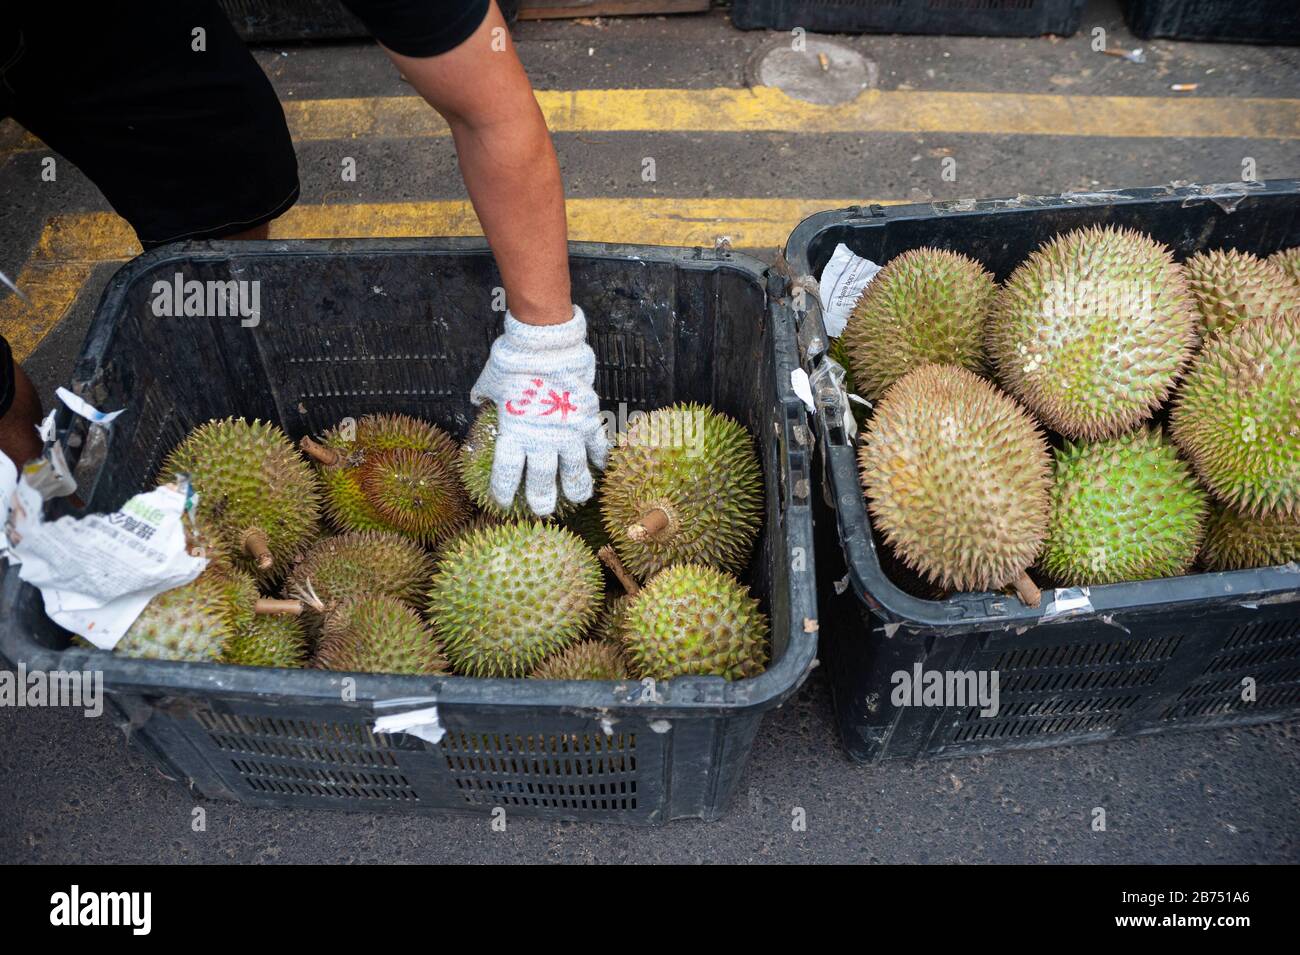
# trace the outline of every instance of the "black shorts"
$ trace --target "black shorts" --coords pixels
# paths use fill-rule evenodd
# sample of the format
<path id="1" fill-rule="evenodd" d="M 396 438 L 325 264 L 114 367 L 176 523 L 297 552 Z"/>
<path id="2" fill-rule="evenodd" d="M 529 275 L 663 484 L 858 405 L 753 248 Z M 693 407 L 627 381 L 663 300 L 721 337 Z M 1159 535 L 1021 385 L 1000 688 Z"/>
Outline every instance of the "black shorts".
<path id="1" fill-rule="evenodd" d="M 146 0 L 130 4 L 85 4 L 70 12 L 58 4 L 25 3 L 0 23 L 0 109 L 80 169 L 95 183 L 115 210 L 132 225 L 144 249 L 175 240 L 213 238 L 249 229 L 280 215 L 296 201 L 299 189 L 296 159 L 280 102 L 267 78 L 213 0 Z"/>

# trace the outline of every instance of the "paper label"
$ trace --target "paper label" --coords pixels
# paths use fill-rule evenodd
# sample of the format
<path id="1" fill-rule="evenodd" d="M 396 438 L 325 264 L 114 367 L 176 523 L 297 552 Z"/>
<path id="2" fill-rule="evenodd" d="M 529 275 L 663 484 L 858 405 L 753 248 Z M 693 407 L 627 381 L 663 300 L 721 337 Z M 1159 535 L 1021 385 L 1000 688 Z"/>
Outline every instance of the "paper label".
<path id="1" fill-rule="evenodd" d="M 865 288 L 882 267 L 853 253 L 842 243 L 837 246 L 822 272 L 819 287 L 824 325 L 829 336 L 838 337 L 842 334 L 852 309 Z"/>
<path id="2" fill-rule="evenodd" d="M 375 733 L 391 734 L 400 732 L 415 736 L 435 745 L 445 736 L 446 731 L 440 721 L 437 705 L 425 708 L 377 717 L 372 725 Z"/>
<path id="3" fill-rule="evenodd" d="M 183 522 L 189 487 L 164 486 L 133 497 L 117 512 L 47 522 L 42 519 L 42 497 L 38 490 L 20 480 L 12 499 L 12 513 L 8 527 L 9 559 L 16 567 L 20 579 L 41 590 L 47 615 L 58 625 L 82 636 L 101 649 L 112 649 L 154 595 L 193 581 L 207 564 L 206 559 L 188 554 Z"/>

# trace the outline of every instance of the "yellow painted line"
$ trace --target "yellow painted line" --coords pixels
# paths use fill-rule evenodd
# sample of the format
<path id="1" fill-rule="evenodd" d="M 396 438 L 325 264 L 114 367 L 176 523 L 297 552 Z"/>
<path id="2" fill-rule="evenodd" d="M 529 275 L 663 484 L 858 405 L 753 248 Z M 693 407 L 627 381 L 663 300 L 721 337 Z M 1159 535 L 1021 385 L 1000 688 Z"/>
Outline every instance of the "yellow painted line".
<path id="1" fill-rule="evenodd" d="M 1300 139 L 1300 99 L 1083 96 L 994 92 L 896 91 L 867 90 L 850 103 L 827 107 L 797 100 L 772 87 L 749 88 L 538 91 L 536 95 L 552 132 L 734 132 L 843 133 L 927 132 L 1002 135 L 1201 138 L 1210 137 Z M 285 101 L 283 105 L 295 141 L 444 136 L 448 129 L 436 113 L 417 97 Z"/>
<path id="2" fill-rule="evenodd" d="M 747 88 L 671 89 L 542 90 L 535 93 L 553 133 L 645 132 L 926 133 L 1091 137 L 1300 139 L 1300 99 L 1256 98 L 1091 96 L 1002 92 L 866 90 L 850 103 L 827 107 L 796 100 L 774 87 Z M 439 137 L 449 132 L 440 116 L 416 96 L 290 100 L 282 102 L 292 136 L 296 142 Z M 42 147 L 36 137 L 14 134 L 0 150 L 0 160 L 13 152 Z"/>
<path id="3" fill-rule="evenodd" d="M 782 245 L 797 222 L 817 211 L 886 200 L 851 198 L 801 199 L 728 198 L 580 198 L 567 201 L 569 235 L 572 240 L 623 243 L 712 247 L 717 236 L 727 236 L 734 247 L 774 247 Z M 29 259 L 14 279 L 33 302 L 30 307 L 11 294 L 0 300 L 0 333 L 8 339 L 17 360 L 25 360 L 65 315 L 96 266 L 104 262 L 125 260 L 141 252 L 129 224 L 112 212 L 57 215 L 48 220 Z M 271 238 L 481 236 L 480 224 L 467 200 L 381 204 L 297 205 L 272 224 Z"/>

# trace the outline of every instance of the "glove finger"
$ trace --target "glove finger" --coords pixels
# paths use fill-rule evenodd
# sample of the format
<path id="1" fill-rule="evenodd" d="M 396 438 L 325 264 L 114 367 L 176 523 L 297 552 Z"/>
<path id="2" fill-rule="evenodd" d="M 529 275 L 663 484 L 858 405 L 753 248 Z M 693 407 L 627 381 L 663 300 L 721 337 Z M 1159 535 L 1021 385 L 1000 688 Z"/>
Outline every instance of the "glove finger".
<path id="1" fill-rule="evenodd" d="M 540 516 L 550 515 L 555 510 L 557 494 L 556 487 L 556 475 L 558 463 L 558 454 L 554 448 L 543 448 L 527 454 L 527 467 L 525 481 L 525 493 L 528 504 L 534 513 Z"/>
<path id="2" fill-rule="evenodd" d="M 607 462 L 610 444 L 607 432 L 603 424 L 597 419 L 596 426 L 586 434 L 586 452 L 596 468 L 603 471 Z"/>
<path id="3" fill-rule="evenodd" d="M 512 505 L 524 471 L 526 456 L 524 450 L 511 438 L 504 434 L 499 436 L 495 451 L 490 484 L 492 496 L 501 507 L 508 508 Z"/>
<path id="4" fill-rule="evenodd" d="M 580 504 L 590 499 L 594 490 L 594 484 L 587 462 L 587 449 L 580 441 L 573 444 L 562 448 L 559 454 L 559 468 L 561 489 L 564 495 L 569 501 Z"/>

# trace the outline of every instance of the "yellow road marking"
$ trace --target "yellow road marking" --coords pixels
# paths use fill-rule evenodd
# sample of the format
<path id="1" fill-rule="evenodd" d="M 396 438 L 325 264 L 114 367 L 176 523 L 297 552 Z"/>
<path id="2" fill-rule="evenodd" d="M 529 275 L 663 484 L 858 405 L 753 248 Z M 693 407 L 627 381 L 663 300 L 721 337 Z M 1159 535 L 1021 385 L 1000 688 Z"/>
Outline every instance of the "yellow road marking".
<path id="1" fill-rule="evenodd" d="M 633 132 L 936 133 L 959 134 L 1160 138 L 1225 138 L 1300 139 L 1300 99 L 1252 98 L 1092 96 L 998 92 L 867 90 L 851 103 L 828 107 L 793 99 L 775 87 L 721 88 L 695 90 L 668 89 L 541 90 L 535 94 L 554 133 Z M 291 133 L 296 142 L 445 136 L 448 130 L 442 119 L 417 96 L 284 100 L 283 105 Z M 10 134 L 0 151 L 0 159 L 11 152 L 42 147 L 34 136 Z"/>
<path id="2" fill-rule="evenodd" d="M 852 103 L 826 107 L 793 99 L 775 87 L 754 88 L 539 91 L 535 93 L 552 132 L 734 132 L 843 133 L 933 132 L 997 135 L 1200 138 L 1209 137 L 1300 139 L 1300 99 L 1177 98 L 976 92 L 897 91 L 866 90 Z M 448 128 L 434 111 L 417 97 L 372 98 L 284 101 L 289 128 L 296 141 L 445 136 Z"/>
<path id="3" fill-rule="evenodd" d="M 735 247 L 774 247 L 782 245 L 796 224 L 813 212 L 880 200 L 833 198 L 820 199 L 704 198 L 626 198 L 622 199 L 568 199 L 569 238 L 580 241 L 712 247 L 717 236 L 728 236 Z M 141 251 L 129 224 L 109 211 L 54 216 L 47 222 L 31 256 L 14 280 L 33 302 L 30 307 L 11 294 L 0 300 L 0 333 L 8 339 L 17 361 L 27 358 L 67 312 L 96 265 L 130 258 Z M 305 238 L 457 236 L 481 236 L 481 229 L 468 200 L 381 204 L 299 205 L 272 224 L 271 238 Z"/>

